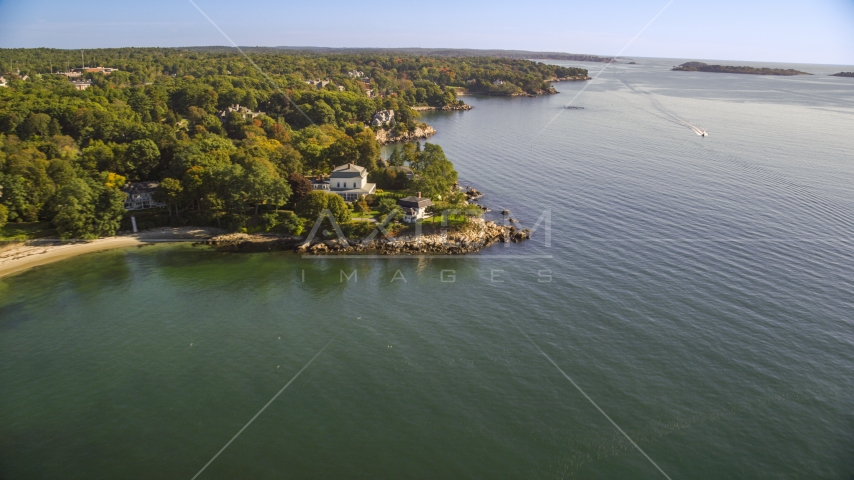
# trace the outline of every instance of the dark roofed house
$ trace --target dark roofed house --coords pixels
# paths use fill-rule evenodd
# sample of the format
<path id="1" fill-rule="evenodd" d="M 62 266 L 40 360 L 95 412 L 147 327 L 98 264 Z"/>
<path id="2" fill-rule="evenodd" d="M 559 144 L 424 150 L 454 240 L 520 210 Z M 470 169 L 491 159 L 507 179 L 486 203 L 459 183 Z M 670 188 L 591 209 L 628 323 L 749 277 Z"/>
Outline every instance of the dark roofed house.
<path id="1" fill-rule="evenodd" d="M 166 203 L 158 202 L 152 198 L 159 185 L 160 182 L 150 181 L 138 182 L 127 183 L 121 190 L 127 194 L 124 205 L 125 210 L 138 210 L 150 208 L 159 208 L 166 207 Z"/>
<path id="2" fill-rule="evenodd" d="M 417 196 L 406 197 L 398 200 L 397 204 L 403 208 L 404 213 L 404 217 L 403 221 L 406 223 L 415 223 L 417 220 L 426 218 L 429 216 L 426 212 L 427 207 L 431 206 L 432 202 L 430 199 L 421 197 L 421 193 L 418 192 Z"/>

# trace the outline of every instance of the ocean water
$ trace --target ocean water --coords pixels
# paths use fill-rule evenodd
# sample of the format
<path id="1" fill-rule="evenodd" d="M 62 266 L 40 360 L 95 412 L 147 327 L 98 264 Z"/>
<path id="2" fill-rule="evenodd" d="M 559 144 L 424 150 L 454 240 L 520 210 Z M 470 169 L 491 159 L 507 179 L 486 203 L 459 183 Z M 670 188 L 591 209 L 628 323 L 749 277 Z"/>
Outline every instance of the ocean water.
<path id="1" fill-rule="evenodd" d="M 456 164 L 464 185 L 476 186 L 494 213 L 507 208 L 526 227 L 541 221 L 531 240 L 460 258 L 322 259 L 284 253 L 226 254 L 187 245 L 158 245 L 92 254 L 37 268 L 0 281 L 0 478 L 193 478 L 277 393 L 281 393 L 197 478 L 665 478 L 650 459 L 672 479 L 854 478 L 854 139 L 854 79 L 825 76 L 846 67 L 791 66 L 822 75 L 785 77 L 669 72 L 676 60 L 636 59 L 639 65 L 612 65 L 593 82 L 558 83 L 559 95 L 536 98 L 464 98 L 474 110 L 424 115 L 439 133 L 433 138 Z M 648 460 L 591 402 L 607 414 L 649 456 Z M 698 137 L 689 125 L 706 129 L 710 136 Z M 603 65 L 586 65 L 594 75 Z"/>

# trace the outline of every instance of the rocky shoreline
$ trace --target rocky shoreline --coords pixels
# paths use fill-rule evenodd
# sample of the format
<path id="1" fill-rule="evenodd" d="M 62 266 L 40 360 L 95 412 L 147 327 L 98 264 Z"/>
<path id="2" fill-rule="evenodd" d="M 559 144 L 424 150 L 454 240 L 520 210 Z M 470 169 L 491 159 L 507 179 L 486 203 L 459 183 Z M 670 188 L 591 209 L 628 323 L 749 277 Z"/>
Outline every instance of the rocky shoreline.
<path id="1" fill-rule="evenodd" d="M 418 127 L 402 135 L 392 135 L 390 130 L 384 129 L 378 130 L 376 134 L 376 140 L 382 145 L 412 141 L 428 138 L 436 133 L 436 131 L 431 125 L 425 125 L 422 127 Z"/>
<path id="2" fill-rule="evenodd" d="M 473 107 L 467 104 L 461 104 L 459 105 L 446 105 L 441 107 L 423 106 L 410 107 L 412 110 L 419 111 L 467 111 L 472 109 Z"/>
<path id="3" fill-rule="evenodd" d="M 552 82 L 571 81 L 582 81 L 591 80 L 591 77 L 587 76 L 572 76 L 568 77 L 554 77 L 548 80 L 548 81 Z"/>
<path id="4" fill-rule="evenodd" d="M 505 226 L 479 219 L 473 219 L 468 228 L 435 234 L 411 235 L 389 238 L 379 237 L 368 242 L 358 239 L 337 239 L 323 240 L 315 238 L 309 243 L 302 237 L 261 234 L 252 235 L 239 233 L 222 235 L 196 243 L 210 245 L 222 250 L 235 252 L 292 251 L 303 254 L 321 255 L 326 254 L 345 254 L 414 255 L 423 254 L 446 255 L 456 255 L 476 252 L 496 243 L 519 242 L 530 238 L 530 229 L 521 230 L 513 226 Z"/>

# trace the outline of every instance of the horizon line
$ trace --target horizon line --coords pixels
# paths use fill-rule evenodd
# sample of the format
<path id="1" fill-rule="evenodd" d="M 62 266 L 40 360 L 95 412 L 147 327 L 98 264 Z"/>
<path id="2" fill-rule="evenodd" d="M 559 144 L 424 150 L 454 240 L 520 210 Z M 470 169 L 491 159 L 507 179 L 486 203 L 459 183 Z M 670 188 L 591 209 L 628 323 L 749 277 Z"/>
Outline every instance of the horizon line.
<path id="1" fill-rule="evenodd" d="M 517 54 L 532 54 L 594 57 L 604 59 L 626 60 L 643 59 L 678 60 L 728 62 L 748 62 L 774 64 L 808 65 L 827 66 L 854 66 L 854 63 L 825 63 L 790 61 L 759 60 L 743 59 L 723 59 L 688 57 L 632 56 L 620 55 L 615 56 L 590 53 L 575 53 L 556 51 L 549 51 L 495 48 L 445 47 L 347 47 L 268 45 L 238 45 L 243 49 L 270 49 L 300 51 L 349 51 L 356 52 L 379 51 L 407 53 L 407 51 L 430 51 L 434 52 L 449 51 L 476 52 L 499 52 Z M 37 47 L 0 47 L 0 51 L 7 50 L 37 50 L 41 49 L 65 51 L 95 50 L 146 49 L 208 49 L 213 48 L 234 49 L 232 45 L 202 45 L 162 46 L 151 45 L 147 46 L 126 46 L 116 47 L 112 46 L 81 48 L 68 48 L 41 46 Z M 568 61 L 586 62 L 584 60 L 564 59 Z M 594 61 L 590 63 L 607 63 Z M 562 60 L 544 58 L 548 60 Z"/>

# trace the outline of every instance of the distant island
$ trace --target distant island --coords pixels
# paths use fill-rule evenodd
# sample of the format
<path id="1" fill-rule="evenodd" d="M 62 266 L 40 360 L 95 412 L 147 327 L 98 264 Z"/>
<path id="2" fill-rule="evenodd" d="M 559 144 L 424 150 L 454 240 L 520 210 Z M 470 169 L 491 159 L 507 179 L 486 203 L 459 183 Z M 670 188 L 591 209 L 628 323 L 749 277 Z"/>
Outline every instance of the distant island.
<path id="1" fill-rule="evenodd" d="M 765 75 L 788 76 L 803 75 L 812 75 L 808 73 L 792 69 L 759 68 L 744 66 L 733 66 L 711 65 L 701 62 L 687 62 L 672 68 L 673 71 L 695 71 L 717 73 L 729 73 L 742 74 Z"/>
<path id="2" fill-rule="evenodd" d="M 833 74 L 830 76 L 847 77 L 854 77 L 854 72 L 838 72 L 840 73 Z"/>

